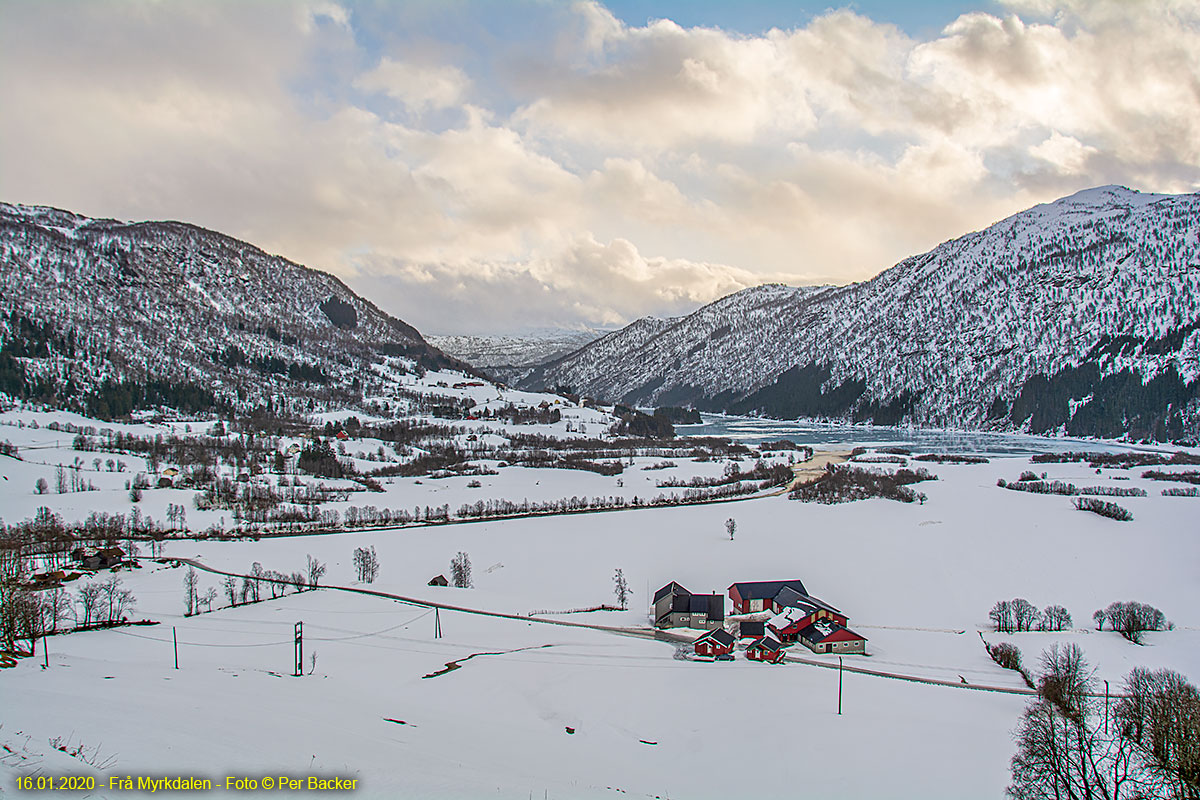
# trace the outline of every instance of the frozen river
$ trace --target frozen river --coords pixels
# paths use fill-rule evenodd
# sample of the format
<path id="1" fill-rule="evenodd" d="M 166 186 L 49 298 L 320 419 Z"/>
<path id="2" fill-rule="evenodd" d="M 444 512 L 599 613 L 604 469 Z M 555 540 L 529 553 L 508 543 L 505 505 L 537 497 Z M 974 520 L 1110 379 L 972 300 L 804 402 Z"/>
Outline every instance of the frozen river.
<path id="1" fill-rule="evenodd" d="M 1028 455 L 1045 452 L 1078 451 L 1107 452 L 1153 449 L 1145 446 L 1069 438 L 1054 438 L 1015 434 L 856 425 L 825 424 L 806 421 L 784 421 L 768 419 L 702 414 L 703 424 L 676 426 L 679 436 L 720 436 L 750 443 L 784 440 L 815 447 L 835 445 L 896 445 L 929 452 L 950 452 L 989 455 Z"/>

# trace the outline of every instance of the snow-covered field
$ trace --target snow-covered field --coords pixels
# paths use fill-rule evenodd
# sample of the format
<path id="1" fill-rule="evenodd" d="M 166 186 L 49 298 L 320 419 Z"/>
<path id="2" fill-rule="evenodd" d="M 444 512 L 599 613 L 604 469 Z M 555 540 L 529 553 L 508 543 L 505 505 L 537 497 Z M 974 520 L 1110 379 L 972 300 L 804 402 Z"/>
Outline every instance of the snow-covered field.
<path id="1" fill-rule="evenodd" d="M 13 793 L 17 774 L 93 774 L 102 776 L 175 775 L 204 777 L 337 775 L 356 778 L 363 797 L 713 797 L 735 795 L 900 798 L 1002 797 L 1023 697 L 846 673 L 843 715 L 837 716 L 837 672 L 799 664 L 711 663 L 677 660 L 673 643 L 604 631 L 441 611 L 441 639 L 431 609 L 327 589 L 184 618 L 183 567 L 151 563 L 118 573 L 137 598 L 136 614 L 162 624 L 50 637 L 49 669 L 36 657 L 0 673 L 0 742 L 16 752 L 0 754 L 1 791 Z M 977 634 L 1016 642 L 1030 665 L 1052 640 L 1075 640 L 1114 690 L 1132 665 L 1167 666 L 1200 678 L 1199 498 L 1160 496 L 1164 483 L 1140 479 L 1140 470 L 1092 470 L 1082 463 L 1034 467 L 1080 486 L 1107 484 L 1145 487 L 1146 498 L 1114 498 L 1136 516 L 1125 524 L 1075 510 L 1069 498 L 1008 491 L 995 485 L 1030 467 L 1027 457 L 1010 457 L 970 466 L 927 465 L 941 480 L 919 485 L 929 498 L 922 506 L 875 500 L 832 506 L 804 504 L 779 496 L 735 503 L 231 542 L 169 542 L 165 555 L 247 573 L 253 562 L 286 573 L 303 568 L 308 554 L 328 564 L 324 585 L 355 586 L 353 550 L 374 545 L 382 566 L 374 591 L 517 615 L 611 604 L 614 569 L 622 569 L 633 592 L 629 611 L 544 617 L 606 626 L 649 627 L 648 595 L 672 579 L 695 591 L 723 591 L 732 581 L 801 578 L 812 593 L 840 607 L 869 642 L 867 655 L 846 660 L 881 672 L 1002 687 L 1022 685 L 988 658 Z M 1001 636 L 990 632 L 987 614 L 995 600 L 1018 597 L 1069 608 L 1077 630 Z M 1116 600 L 1138 600 L 1160 607 L 1177 626 L 1134 646 L 1113 633 L 1091 631 L 1091 612 Z M 505 469 L 494 480 L 505 493 L 545 478 L 586 495 L 615 489 L 615 479 L 577 471 Z M 30 491 L 38 468 L 3 458 L 5 518 L 11 523 L 31 513 L 16 496 Z M 427 587 L 459 550 L 471 555 L 475 589 Z M 293 624 L 303 621 L 307 676 L 293 678 Z M 51 739 L 85 746 L 100 770 L 52 749 Z M 398 480 L 391 488 L 411 507 L 424 486 Z M 438 677 L 423 677 L 474 653 L 485 653 Z M 200 592 L 218 584 L 219 576 L 201 572 Z M 172 626 L 178 634 L 180 669 L 173 669 Z M 733 542 L 724 529 L 729 516 L 738 522 Z M 47 497 L 96 499 L 102 492 Z M 664 475 L 630 468 L 624 476 Z M 123 796 L 105 788 L 93 796 Z"/>

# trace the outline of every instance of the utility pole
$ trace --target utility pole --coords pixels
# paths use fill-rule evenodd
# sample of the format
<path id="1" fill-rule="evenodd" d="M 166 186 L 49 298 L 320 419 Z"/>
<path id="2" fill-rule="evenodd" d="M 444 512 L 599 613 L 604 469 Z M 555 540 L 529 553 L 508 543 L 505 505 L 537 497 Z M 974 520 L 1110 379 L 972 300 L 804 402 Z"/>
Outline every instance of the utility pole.
<path id="1" fill-rule="evenodd" d="M 839 657 L 839 666 L 838 675 L 839 679 L 838 690 L 838 715 L 842 715 L 842 697 L 843 675 L 843 661 L 842 657 Z"/>
<path id="2" fill-rule="evenodd" d="M 442 633 L 440 619 L 440 608 L 435 607 L 435 631 L 434 638 L 438 639 L 442 638 Z"/>
<path id="3" fill-rule="evenodd" d="M 303 676 L 303 656 L 302 633 L 302 622 L 296 622 L 294 628 L 294 649 L 295 667 L 294 676 Z"/>
<path id="4" fill-rule="evenodd" d="M 48 648 L 45 628 L 43 626 L 42 631 L 42 638 L 43 646 L 44 662 L 43 669 L 48 669 Z"/>
<path id="5" fill-rule="evenodd" d="M 176 629 L 174 625 L 172 629 L 173 638 L 174 660 L 174 667 L 177 671 L 179 669 L 178 662 L 178 650 Z"/>

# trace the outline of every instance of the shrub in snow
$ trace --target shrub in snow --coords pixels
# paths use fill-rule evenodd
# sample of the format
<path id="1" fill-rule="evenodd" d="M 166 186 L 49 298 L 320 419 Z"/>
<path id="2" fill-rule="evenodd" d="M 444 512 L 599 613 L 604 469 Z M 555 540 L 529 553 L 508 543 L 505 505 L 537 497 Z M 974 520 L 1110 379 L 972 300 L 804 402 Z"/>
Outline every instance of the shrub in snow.
<path id="1" fill-rule="evenodd" d="M 1126 509 L 1114 503 L 1084 497 L 1074 500 L 1075 509 L 1089 511 L 1119 521 L 1129 521 L 1133 519 L 1133 514 Z"/>

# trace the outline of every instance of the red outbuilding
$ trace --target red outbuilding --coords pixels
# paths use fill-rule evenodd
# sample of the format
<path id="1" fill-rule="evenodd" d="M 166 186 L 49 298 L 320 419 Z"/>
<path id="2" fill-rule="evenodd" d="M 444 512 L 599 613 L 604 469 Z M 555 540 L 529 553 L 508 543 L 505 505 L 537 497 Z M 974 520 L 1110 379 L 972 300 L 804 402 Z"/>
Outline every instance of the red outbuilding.
<path id="1" fill-rule="evenodd" d="M 773 663 L 780 663 L 785 658 L 785 651 L 781 643 L 772 636 L 767 635 L 760 638 L 751 643 L 746 650 L 746 657 L 751 660 Z"/>
<path id="2" fill-rule="evenodd" d="M 713 657 L 730 654 L 733 650 L 736 639 L 731 634 L 721 627 L 710 631 L 697 639 L 694 644 L 695 652 L 699 655 Z"/>

